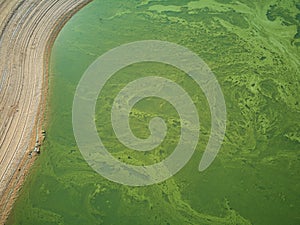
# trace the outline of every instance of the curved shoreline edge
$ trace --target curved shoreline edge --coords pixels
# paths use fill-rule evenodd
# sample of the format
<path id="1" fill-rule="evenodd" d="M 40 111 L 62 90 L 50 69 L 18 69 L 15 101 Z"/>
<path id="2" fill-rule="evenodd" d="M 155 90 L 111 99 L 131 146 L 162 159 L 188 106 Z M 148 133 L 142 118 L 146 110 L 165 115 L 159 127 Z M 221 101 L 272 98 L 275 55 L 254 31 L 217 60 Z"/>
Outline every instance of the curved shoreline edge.
<path id="1" fill-rule="evenodd" d="M 93 0 L 80 0 L 76 1 L 68 0 L 52 0 L 48 1 L 30 0 L 25 1 L 11 0 L 4 0 L 0 5 L 0 10 L 2 15 L 0 15 L 0 224 L 5 224 L 20 189 L 31 166 L 37 157 L 29 157 L 28 155 L 34 148 L 36 141 L 43 139 L 41 134 L 46 108 L 46 102 L 48 86 L 49 60 L 54 42 L 59 33 L 67 21 L 77 12 L 83 7 Z"/>

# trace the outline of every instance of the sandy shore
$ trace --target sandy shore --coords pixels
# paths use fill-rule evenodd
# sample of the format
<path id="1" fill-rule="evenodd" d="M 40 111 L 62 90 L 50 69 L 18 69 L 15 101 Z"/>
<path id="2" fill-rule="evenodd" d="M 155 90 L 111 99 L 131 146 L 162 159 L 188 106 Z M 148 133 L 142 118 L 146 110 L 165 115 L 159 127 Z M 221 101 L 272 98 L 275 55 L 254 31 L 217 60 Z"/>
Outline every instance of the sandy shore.
<path id="1" fill-rule="evenodd" d="M 29 153 L 34 149 L 35 141 L 40 137 L 42 126 L 43 110 L 47 89 L 48 59 L 52 44 L 61 28 L 75 12 L 90 1 L 90 0 L 18 0 L 2 0 L 0 4 L 0 113 L 0 224 L 4 224 L 19 189 L 30 166 L 34 162 L 34 157 L 29 157 Z"/>

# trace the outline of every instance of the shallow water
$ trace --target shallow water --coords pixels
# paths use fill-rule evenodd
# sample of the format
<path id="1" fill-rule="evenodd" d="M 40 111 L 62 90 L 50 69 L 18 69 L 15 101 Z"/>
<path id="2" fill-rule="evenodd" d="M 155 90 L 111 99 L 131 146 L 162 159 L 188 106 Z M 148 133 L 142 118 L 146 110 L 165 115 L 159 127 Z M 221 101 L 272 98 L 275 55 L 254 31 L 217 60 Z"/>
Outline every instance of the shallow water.
<path id="1" fill-rule="evenodd" d="M 8 224 L 196 224 L 255 224 L 292 225 L 300 224 L 299 210 L 300 206 L 300 163 L 300 108 L 299 103 L 300 83 L 299 70 L 300 66 L 299 47 L 300 39 L 296 39 L 299 26 L 299 6 L 293 0 L 277 3 L 273 1 L 232 1 L 228 0 L 204 1 L 118 1 L 94 0 L 71 19 L 60 33 L 53 47 L 50 70 L 50 100 L 48 106 L 47 138 L 40 155 L 31 172 L 9 219 Z M 139 77 L 154 75 L 162 76 L 178 83 L 189 93 L 199 112 L 201 131 L 196 151 L 189 163 L 173 177 L 159 184 L 145 187 L 129 187 L 108 181 L 92 170 L 84 160 L 77 147 L 72 128 L 72 104 L 76 86 L 87 67 L 99 56 L 111 49 L 125 43 L 149 39 L 170 41 L 185 46 L 199 55 L 209 66 L 217 77 L 224 94 L 227 110 L 227 127 L 225 140 L 216 159 L 205 172 L 198 172 L 198 166 L 210 134 L 210 112 L 205 96 L 192 79 L 176 68 L 158 63 L 138 63 L 123 69 L 114 75 L 105 86 L 98 99 L 95 119 L 99 135 L 105 145 L 115 157 L 124 162 L 136 165 L 151 164 L 166 158 L 176 146 L 180 132 L 179 117 L 174 108 L 164 100 L 149 97 L 136 105 L 130 117 L 130 125 L 136 137 L 145 138 L 149 135 L 148 122 L 153 116 L 159 116 L 167 120 L 168 134 L 161 146 L 146 154 L 127 149 L 117 141 L 110 123 L 110 107 L 117 93 L 129 82 Z"/>

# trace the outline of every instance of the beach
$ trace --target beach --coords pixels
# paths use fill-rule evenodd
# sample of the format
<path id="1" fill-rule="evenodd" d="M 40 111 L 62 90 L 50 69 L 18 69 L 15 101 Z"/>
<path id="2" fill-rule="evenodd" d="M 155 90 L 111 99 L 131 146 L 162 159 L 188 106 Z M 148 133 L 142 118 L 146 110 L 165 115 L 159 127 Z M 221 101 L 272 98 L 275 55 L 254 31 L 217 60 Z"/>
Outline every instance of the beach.
<path id="1" fill-rule="evenodd" d="M 52 45 L 59 32 L 63 26 L 70 18 L 76 12 L 82 7 L 90 1 L 86 0 L 70 1 L 72 0 L 52 0 L 48 1 L 28 0 L 24 1 L 10 0 L 5 0 L 0 3 L 0 105 L 0 200 L 0 223 L 4 224 L 20 188 L 30 167 L 36 158 L 35 154 L 31 154 L 37 141 L 40 145 L 42 137 L 42 130 L 45 126 L 43 122 L 48 85 L 48 61 Z"/>

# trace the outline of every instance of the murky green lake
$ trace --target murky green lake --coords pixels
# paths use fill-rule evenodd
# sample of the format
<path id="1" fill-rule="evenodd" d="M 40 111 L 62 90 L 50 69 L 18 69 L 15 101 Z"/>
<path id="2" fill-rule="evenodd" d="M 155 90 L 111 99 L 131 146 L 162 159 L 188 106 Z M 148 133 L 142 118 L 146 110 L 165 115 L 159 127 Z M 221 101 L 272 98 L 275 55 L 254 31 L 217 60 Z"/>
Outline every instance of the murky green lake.
<path id="1" fill-rule="evenodd" d="M 292 0 L 280 1 L 273 0 L 261 1 L 235 0 L 196 1 L 176 0 L 154 1 L 95 0 L 74 16 L 61 31 L 52 50 L 50 70 L 50 90 L 47 117 L 47 137 L 41 153 L 31 172 L 9 219 L 8 224 L 31 225 L 63 224 L 70 225 L 120 224 L 179 225 L 188 224 L 197 225 L 216 224 L 293 225 L 300 224 L 300 28 L 300 3 Z M 168 127 L 168 133 L 162 145 L 150 152 L 142 153 L 125 148 L 115 137 L 110 120 L 110 109 L 114 99 L 123 87 L 137 78 L 148 76 L 162 76 L 176 82 L 186 90 L 194 102 L 199 114 L 201 128 L 198 146 L 191 160 L 179 173 L 162 183 L 144 187 L 129 187 L 109 181 L 91 169 L 83 158 L 77 146 L 72 130 L 72 105 L 76 86 L 88 66 L 101 55 L 119 45 L 140 40 L 161 40 L 177 43 L 193 51 L 205 61 L 217 77 L 225 97 L 227 112 L 227 128 L 224 142 L 216 159 L 206 171 L 198 172 L 198 166 L 208 141 L 211 127 L 210 113 L 206 97 L 193 80 L 183 72 L 171 66 L 153 62 L 133 64 L 119 71 L 107 82 L 98 99 L 95 120 L 99 134 L 108 150 L 121 161 L 135 165 L 150 165 L 160 161 L 170 155 L 177 144 L 180 133 L 179 117 L 173 106 L 164 100 L 156 98 L 146 98 L 135 105 L 130 116 L 131 129 L 137 137 L 145 138 L 149 135 L 148 124 L 151 118 L 158 116 L 164 119 Z"/>

